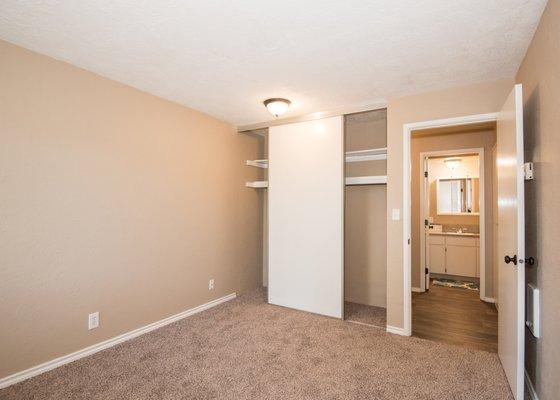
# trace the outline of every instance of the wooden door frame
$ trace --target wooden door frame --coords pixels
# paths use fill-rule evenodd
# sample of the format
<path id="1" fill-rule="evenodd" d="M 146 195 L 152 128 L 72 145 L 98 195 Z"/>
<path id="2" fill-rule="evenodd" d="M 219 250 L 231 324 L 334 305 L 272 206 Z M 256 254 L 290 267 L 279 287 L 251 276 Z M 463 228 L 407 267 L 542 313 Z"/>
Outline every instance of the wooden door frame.
<path id="1" fill-rule="evenodd" d="M 421 173 L 420 178 L 420 250 L 420 292 L 425 292 L 425 251 L 426 245 L 424 231 L 424 221 L 427 217 L 425 214 L 427 190 L 423 173 L 423 164 L 425 157 L 430 158 L 430 156 L 456 156 L 470 154 L 476 154 L 479 158 L 479 250 L 479 258 L 480 300 L 491 302 L 493 300 L 486 297 L 485 283 L 486 283 L 485 275 L 486 271 L 486 223 L 485 204 L 486 200 L 485 185 L 485 155 L 484 148 L 479 147 L 477 148 L 469 148 L 449 150 L 443 150 L 420 152 L 420 169 Z"/>
<path id="2" fill-rule="evenodd" d="M 498 113 L 487 113 L 453 118 L 423 121 L 419 122 L 409 123 L 403 125 L 403 188 L 403 211 L 402 215 L 403 221 L 402 225 L 403 229 L 402 241 L 403 249 L 403 263 L 402 267 L 403 279 L 403 329 L 397 332 L 402 335 L 410 336 L 412 332 L 411 328 L 412 324 L 411 267 L 411 246 L 410 242 L 411 236 L 411 136 L 413 131 L 431 128 L 438 128 L 497 121 Z"/>

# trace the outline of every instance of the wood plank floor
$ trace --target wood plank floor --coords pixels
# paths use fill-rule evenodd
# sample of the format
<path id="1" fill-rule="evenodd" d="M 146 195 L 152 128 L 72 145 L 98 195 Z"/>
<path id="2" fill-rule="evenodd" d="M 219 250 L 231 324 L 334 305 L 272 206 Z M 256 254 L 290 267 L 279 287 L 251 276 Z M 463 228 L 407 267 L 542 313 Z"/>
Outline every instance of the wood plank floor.
<path id="1" fill-rule="evenodd" d="M 496 307 L 492 304 L 482 302 L 479 298 L 479 292 L 460 288 L 450 288 L 431 285 L 430 290 L 424 293 L 412 293 L 412 335 L 418 337 L 497 353 L 498 337 L 498 313 Z"/>

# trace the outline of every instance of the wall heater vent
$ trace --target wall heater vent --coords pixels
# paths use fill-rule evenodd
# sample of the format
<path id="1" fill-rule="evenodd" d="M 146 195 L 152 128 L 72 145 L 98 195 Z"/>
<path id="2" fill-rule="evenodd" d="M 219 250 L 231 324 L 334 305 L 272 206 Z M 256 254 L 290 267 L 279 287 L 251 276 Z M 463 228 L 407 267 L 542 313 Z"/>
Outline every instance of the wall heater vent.
<path id="1" fill-rule="evenodd" d="M 527 284 L 526 299 L 526 324 L 530 331 L 536 338 L 540 338 L 540 308 L 539 289 L 531 284 Z"/>

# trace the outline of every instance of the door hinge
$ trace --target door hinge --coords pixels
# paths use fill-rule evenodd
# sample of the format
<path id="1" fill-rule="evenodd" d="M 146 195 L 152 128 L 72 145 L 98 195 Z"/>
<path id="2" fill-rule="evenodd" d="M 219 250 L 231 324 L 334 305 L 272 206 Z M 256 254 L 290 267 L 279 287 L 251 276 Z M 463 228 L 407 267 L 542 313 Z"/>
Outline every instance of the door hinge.
<path id="1" fill-rule="evenodd" d="M 429 274 L 429 270 L 427 266 L 425 269 L 425 273 L 426 275 Z"/>
<path id="2" fill-rule="evenodd" d="M 533 163 L 531 162 L 526 162 L 528 163 L 524 163 L 523 168 L 524 166 L 524 179 L 527 180 L 533 180 L 534 178 L 534 172 Z"/>
<path id="3" fill-rule="evenodd" d="M 410 237 L 408 240 L 408 244 L 410 245 L 411 241 Z"/>
<path id="4" fill-rule="evenodd" d="M 426 170 L 424 173 L 424 177 L 428 178 L 426 177 L 428 177 L 428 173 Z"/>
<path id="5" fill-rule="evenodd" d="M 425 222 L 425 226 L 429 226 L 429 220 L 427 219 L 425 219 L 424 224 Z"/>

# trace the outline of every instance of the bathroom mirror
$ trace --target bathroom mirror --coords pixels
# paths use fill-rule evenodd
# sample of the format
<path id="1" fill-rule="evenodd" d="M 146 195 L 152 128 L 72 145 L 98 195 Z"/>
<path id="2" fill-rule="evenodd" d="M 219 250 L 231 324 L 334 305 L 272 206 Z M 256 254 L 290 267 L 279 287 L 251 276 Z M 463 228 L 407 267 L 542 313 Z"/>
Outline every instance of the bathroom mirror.
<path id="1" fill-rule="evenodd" d="M 465 177 L 463 178 L 439 178 L 437 181 L 437 211 L 438 215 L 479 215 L 479 178 Z"/>

